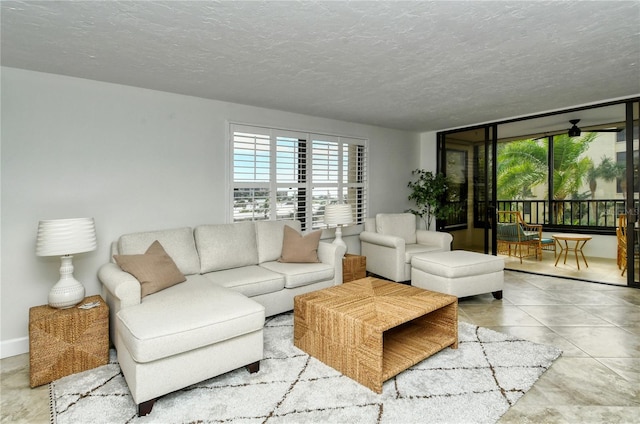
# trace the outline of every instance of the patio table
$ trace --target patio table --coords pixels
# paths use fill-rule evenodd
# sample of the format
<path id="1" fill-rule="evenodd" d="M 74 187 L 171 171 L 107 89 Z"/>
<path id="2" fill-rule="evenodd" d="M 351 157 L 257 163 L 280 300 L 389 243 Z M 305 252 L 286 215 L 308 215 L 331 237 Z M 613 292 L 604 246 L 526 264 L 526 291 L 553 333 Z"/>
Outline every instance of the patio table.
<path id="1" fill-rule="evenodd" d="M 575 234 L 569 234 L 561 233 L 559 234 L 553 234 L 552 236 L 560 248 L 560 252 L 556 259 L 555 266 L 556 266 L 564 251 L 564 264 L 566 264 L 568 252 L 570 249 L 574 251 L 574 253 L 578 270 L 580 270 L 580 266 L 578 253 L 581 255 L 587 268 L 589 267 L 585 256 L 583 252 L 583 248 L 587 242 L 593 238 L 589 235 Z M 568 242 L 571 241 L 575 242 L 574 248 L 570 248 Z M 564 247 L 562 243 L 564 240 Z"/>

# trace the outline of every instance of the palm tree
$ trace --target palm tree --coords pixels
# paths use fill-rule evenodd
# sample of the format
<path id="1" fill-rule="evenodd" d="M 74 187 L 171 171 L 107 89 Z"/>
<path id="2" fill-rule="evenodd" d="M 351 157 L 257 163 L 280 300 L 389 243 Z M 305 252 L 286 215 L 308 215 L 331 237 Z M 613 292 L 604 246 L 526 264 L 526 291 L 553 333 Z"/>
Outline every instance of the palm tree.
<path id="1" fill-rule="evenodd" d="M 556 200 L 563 200 L 570 196 L 577 194 L 578 190 L 586 179 L 590 168 L 594 165 L 592 161 L 589 157 L 581 157 L 587 150 L 591 142 L 597 137 L 597 133 L 586 133 L 583 137 L 579 138 L 575 137 L 570 137 L 565 134 L 554 136 L 554 177 L 553 198 Z"/>
<path id="2" fill-rule="evenodd" d="M 520 199 L 531 197 L 531 187 L 542 183 L 546 180 L 547 170 L 547 140 L 541 141 L 530 139 L 522 140 L 498 145 L 498 155 L 497 178 L 498 198 L 507 199 Z"/>
<path id="3" fill-rule="evenodd" d="M 547 162 L 548 138 L 540 140 L 528 139 L 507 143 L 498 149 L 498 158 L 497 181 L 499 198 L 515 199 L 529 197 L 533 186 L 546 183 L 548 170 Z M 593 165 L 592 160 L 584 155 L 592 141 L 597 137 L 597 133 L 585 133 L 584 137 L 570 137 L 566 134 L 557 135 L 553 137 L 553 178 L 552 199 L 557 200 L 563 200 L 578 197 L 578 192 Z M 555 207 L 556 218 L 562 215 L 563 209 L 562 203 L 557 203 Z"/>
<path id="4" fill-rule="evenodd" d="M 614 161 L 609 157 L 603 156 L 600 163 L 597 167 L 593 166 L 589 169 L 587 176 L 592 201 L 595 200 L 595 194 L 597 187 L 597 178 L 601 179 L 607 182 L 613 181 L 617 178 L 624 178 L 625 166 Z M 595 202 L 592 202 L 592 208 L 595 208 Z M 595 216 L 595 210 L 593 210 L 591 215 Z"/>

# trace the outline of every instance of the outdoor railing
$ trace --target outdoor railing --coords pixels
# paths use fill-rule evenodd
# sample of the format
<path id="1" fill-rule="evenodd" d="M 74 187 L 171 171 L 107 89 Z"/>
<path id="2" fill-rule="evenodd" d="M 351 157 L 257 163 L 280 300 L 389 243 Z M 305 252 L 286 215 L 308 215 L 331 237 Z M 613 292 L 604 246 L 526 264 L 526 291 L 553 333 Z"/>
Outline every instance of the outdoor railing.
<path id="1" fill-rule="evenodd" d="M 521 212 L 525 222 L 557 227 L 564 226 L 570 227 L 616 229 L 618 215 L 625 212 L 625 199 L 599 199 L 597 200 L 557 200 L 545 201 L 523 200 L 498 200 L 497 205 L 497 210 L 516 210 Z"/>
<path id="2" fill-rule="evenodd" d="M 532 224 L 542 224 L 544 228 L 564 229 L 568 231 L 575 230 L 588 230 L 599 231 L 607 233 L 615 231 L 619 214 L 625 212 L 625 199 L 599 199 L 591 200 L 497 200 L 497 210 L 520 211 L 525 222 Z M 451 230 L 467 227 L 467 207 L 466 202 L 456 202 L 451 204 L 456 207 L 457 212 L 448 217 L 444 228 Z M 485 226 L 486 211 L 484 202 L 474 202 L 473 207 L 474 224 L 476 228 Z M 639 206 L 637 199 L 634 206 L 637 211 Z"/>

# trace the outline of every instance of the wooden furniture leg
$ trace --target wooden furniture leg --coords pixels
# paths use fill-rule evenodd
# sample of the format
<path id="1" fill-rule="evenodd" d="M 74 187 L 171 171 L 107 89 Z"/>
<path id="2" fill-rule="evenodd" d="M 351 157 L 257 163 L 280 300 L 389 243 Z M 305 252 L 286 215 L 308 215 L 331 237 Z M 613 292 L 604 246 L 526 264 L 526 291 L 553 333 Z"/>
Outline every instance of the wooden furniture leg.
<path id="1" fill-rule="evenodd" d="M 256 362 L 246 365 L 246 370 L 247 368 L 248 372 L 252 374 L 258 372 L 260 368 L 260 361 L 256 361 Z"/>
<path id="2" fill-rule="evenodd" d="M 157 398 L 155 398 L 138 404 L 137 409 L 138 409 L 137 413 L 139 417 L 148 415 L 150 413 Z"/>

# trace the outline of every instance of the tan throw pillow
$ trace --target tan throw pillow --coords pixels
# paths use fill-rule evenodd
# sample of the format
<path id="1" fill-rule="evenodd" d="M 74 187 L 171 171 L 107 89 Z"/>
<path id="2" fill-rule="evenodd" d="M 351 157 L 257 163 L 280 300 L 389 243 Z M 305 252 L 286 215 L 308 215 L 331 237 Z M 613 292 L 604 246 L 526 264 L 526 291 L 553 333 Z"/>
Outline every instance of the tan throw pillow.
<path id="1" fill-rule="evenodd" d="M 320 262 L 317 253 L 321 235 L 321 230 L 316 231 L 303 236 L 294 229 L 285 224 L 284 229 L 283 243 L 281 256 L 278 260 L 279 262 L 302 263 L 315 263 Z"/>
<path id="2" fill-rule="evenodd" d="M 173 260 L 166 252 L 160 243 L 156 240 L 151 245 L 144 254 L 128 255 L 114 255 L 115 260 L 122 270 L 131 274 L 141 283 L 141 298 L 187 280 L 180 271 Z"/>

